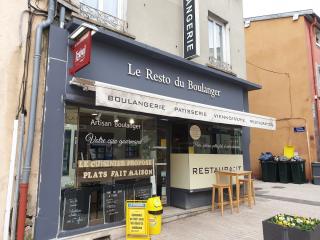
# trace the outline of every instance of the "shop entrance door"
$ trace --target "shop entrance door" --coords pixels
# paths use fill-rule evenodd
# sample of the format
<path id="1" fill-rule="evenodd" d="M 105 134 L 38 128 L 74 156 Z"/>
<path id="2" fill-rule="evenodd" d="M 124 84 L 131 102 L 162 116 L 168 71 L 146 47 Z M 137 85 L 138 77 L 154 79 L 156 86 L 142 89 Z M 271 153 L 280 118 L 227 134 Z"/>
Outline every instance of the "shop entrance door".
<path id="1" fill-rule="evenodd" d="M 163 205 L 168 205 L 170 204 L 169 199 L 169 183 L 168 179 L 169 171 L 168 167 L 169 167 L 170 148 L 169 146 L 170 127 L 168 121 L 163 120 L 159 120 L 158 122 L 157 139 L 157 144 L 156 148 L 157 156 L 157 160 L 155 164 L 156 176 L 157 196 L 160 196 Z"/>

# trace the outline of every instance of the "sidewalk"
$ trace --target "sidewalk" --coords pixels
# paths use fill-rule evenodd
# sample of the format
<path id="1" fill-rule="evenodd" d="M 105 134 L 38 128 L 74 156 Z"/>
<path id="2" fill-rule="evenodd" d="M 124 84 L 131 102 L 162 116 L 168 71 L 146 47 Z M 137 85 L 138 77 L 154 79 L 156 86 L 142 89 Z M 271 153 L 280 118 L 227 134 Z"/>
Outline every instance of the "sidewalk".
<path id="1" fill-rule="evenodd" d="M 261 221 L 279 213 L 284 213 L 315 217 L 320 218 L 320 186 L 308 184 L 297 185 L 293 184 L 269 183 L 255 181 L 256 195 L 256 205 L 250 210 L 247 205 L 242 204 L 240 207 L 240 213 L 235 213 L 231 215 L 229 207 L 225 211 L 224 217 L 221 217 L 218 209 L 213 214 L 210 210 L 192 217 L 180 219 L 176 221 L 164 224 L 162 232 L 159 236 L 152 237 L 153 240 L 206 240 L 210 239 L 215 240 L 263 240 L 262 227 Z M 173 207 L 170 211 L 175 211 Z M 176 211 L 184 211 L 176 209 Z"/>

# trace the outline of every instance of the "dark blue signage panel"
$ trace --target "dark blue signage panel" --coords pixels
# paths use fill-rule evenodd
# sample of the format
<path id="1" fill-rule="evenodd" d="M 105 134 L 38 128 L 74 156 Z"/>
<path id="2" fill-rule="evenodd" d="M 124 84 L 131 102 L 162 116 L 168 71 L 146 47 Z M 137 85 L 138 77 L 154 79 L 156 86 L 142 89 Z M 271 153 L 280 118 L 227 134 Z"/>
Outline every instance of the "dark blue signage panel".
<path id="1" fill-rule="evenodd" d="M 294 127 L 294 132 L 296 133 L 305 132 L 305 127 Z"/>
<path id="2" fill-rule="evenodd" d="M 184 15 L 183 13 L 184 31 L 184 58 L 190 59 L 199 55 L 199 48 L 198 43 L 200 40 L 199 38 L 198 40 L 199 34 L 197 34 L 199 30 L 198 27 L 198 9 L 197 0 L 183 0 L 183 9 Z"/>
<path id="3" fill-rule="evenodd" d="M 149 55 L 138 53 L 129 49 L 124 47 L 120 48 L 114 45 L 100 41 L 93 40 L 91 63 L 83 69 L 76 73 L 76 77 L 97 81 L 160 95 L 209 105 L 216 106 L 243 111 L 244 101 L 243 89 L 240 85 L 233 84 L 229 81 L 225 81 L 217 77 L 213 77 L 196 72 L 183 66 L 174 65 L 167 61 L 162 60 Z M 66 88 L 67 93 L 80 96 L 84 93 L 81 88 L 69 85 L 69 81 L 66 81 Z"/>

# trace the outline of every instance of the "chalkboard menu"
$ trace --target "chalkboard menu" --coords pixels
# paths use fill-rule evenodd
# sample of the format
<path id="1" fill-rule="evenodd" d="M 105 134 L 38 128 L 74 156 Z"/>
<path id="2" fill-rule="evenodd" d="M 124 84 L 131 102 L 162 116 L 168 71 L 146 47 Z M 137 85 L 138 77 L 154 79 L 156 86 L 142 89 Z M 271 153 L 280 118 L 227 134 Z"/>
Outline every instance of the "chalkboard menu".
<path id="1" fill-rule="evenodd" d="M 134 200 L 134 185 L 132 184 L 128 185 L 126 185 L 125 190 L 125 199 L 128 200 Z"/>
<path id="2" fill-rule="evenodd" d="M 124 215 L 124 209 L 125 205 L 124 201 L 125 195 L 125 191 L 123 187 L 115 185 L 116 186 L 105 186 L 104 189 L 104 213 L 105 223 L 118 222 L 124 220 L 125 216 Z"/>
<path id="3" fill-rule="evenodd" d="M 66 189 L 63 194 L 64 200 L 62 222 L 62 229 L 65 230 L 70 230 L 85 227 L 88 225 L 88 221 L 89 213 L 88 215 L 89 207 L 89 192 L 84 189 Z"/>
<path id="4" fill-rule="evenodd" d="M 152 185 L 150 184 L 145 184 L 147 185 L 142 185 L 134 186 L 134 196 L 135 200 L 146 200 L 151 197 L 151 193 Z"/>

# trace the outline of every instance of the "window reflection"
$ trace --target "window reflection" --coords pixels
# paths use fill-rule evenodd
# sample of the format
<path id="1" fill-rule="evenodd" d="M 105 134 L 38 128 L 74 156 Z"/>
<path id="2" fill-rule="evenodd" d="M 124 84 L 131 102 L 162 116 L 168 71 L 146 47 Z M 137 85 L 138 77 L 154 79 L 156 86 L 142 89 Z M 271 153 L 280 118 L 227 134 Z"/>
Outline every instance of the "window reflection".
<path id="1" fill-rule="evenodd" d="M 220 124 L 207 124 L 198 122 L 194 124 L 191 120 L 178 123 L 173 123 L 172 140 L 172 153 L 183 153 L 206 154 L 242 154 L 241 138 L 242 132 L 240 127 L 231 126 L 227 126 Z M 193 139 L 190 135 L 190 128 L 194 125 L 198 126 L 200 131 L 199 138 Z"/>
<path id="2" fill-rule="evenodd" d="M 64 152 L 62 164 L 61 195 L 61 230 L 65 231 L 100 224 L 118 223 L 124 221 L 125 215 L 124 211 L 126 199 L 146 199 L 151 196 L 150 173 L 152 176 L 152 159 L 156 159 L 156 152 L 154 148 L 157 138 L 155 118 L 147 116 L 108 111 L 104 111 L 66 106 Z M 133 164 L 131 168 L 123 164 L 128 160 L 143 162 L 140 167 Z"/>

